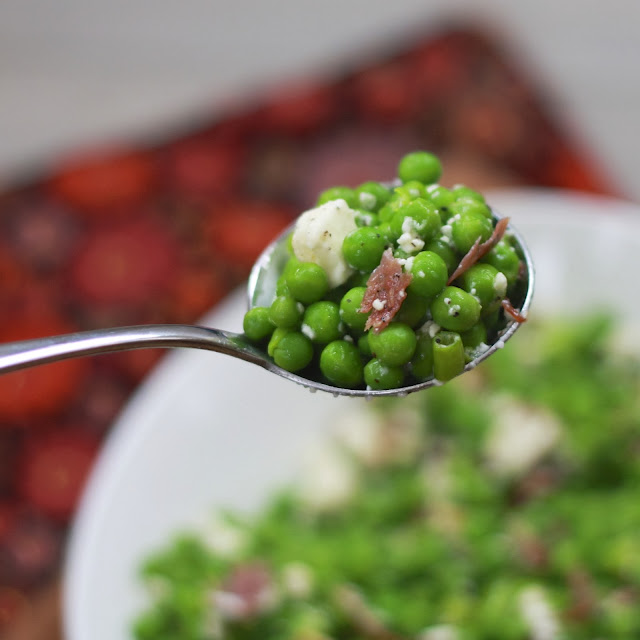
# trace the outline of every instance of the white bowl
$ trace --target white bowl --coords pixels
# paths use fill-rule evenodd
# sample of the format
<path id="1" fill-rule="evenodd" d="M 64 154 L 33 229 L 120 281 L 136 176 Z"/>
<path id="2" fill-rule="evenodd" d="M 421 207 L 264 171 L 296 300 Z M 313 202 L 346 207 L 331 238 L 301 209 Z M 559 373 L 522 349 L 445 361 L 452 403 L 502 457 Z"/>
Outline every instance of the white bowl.
<path id="1" fill-rule="evenodd" d="M 166 542 L 174 531 L 197 525 L 218 505 L 243 510 L 255 508 L 274 488 L 294 479 L 301 462 L 301 452 L 322 438 L 326 428 L 345 404 L 351 408 L 360 400 L 313 393 L 246 363 L 216 354 L 184 350 L 170 354 L 135 395 L 119 419 L 99 459 L 82 500 L 70 540 L 66 565 L 64 619 L 67 640 L 116 640 L 130 638 L 131 621 L 144 605 L 143 593 L 137 581 L 137 569 L 144 555 Z M 537 282 L 531 314 L 575 315 L 601 306 L 616 309 L 621 320 L 631 327 L 640 315 L 640 297 L 630 295 L 637 287 L 636 276 L 640 253 L 640 206 L 605 198 L 558 191 L 515 190 L 490 193 L 489 201 L 499 212 L 509 216 L 528 242 L 536 264 Z M 241 323 L 245 300 L 243 291 L 236 293 L 204 320 L 213 326 L 237 330 Z"/>

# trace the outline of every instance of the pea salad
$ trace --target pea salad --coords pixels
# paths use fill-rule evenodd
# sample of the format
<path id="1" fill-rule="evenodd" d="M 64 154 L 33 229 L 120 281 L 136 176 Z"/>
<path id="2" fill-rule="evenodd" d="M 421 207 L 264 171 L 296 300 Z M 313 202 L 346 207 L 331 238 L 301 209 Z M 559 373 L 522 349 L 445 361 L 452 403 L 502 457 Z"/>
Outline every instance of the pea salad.
<path id="1" fill-rule="evenodd" d="M 405 398 L 376 399 L 341 414 L 328 432 L 334 434 L 317 462 L 304 464 L 294 486 L 278 491 L 258 513 L 216 512 L 203 529 L 179 534 L 145 561 L 140 574 L 148 592 L 147 606 L 132 626 L 136 640 L 629 640 L 640 635 L 640 359 L 629 354 L 628 343 L 614 349 L 609 316 L 594 316 L 568 322 L 527 323 L 521 340 L 487 360 L 486 364 L 443 386 Z"/>
<path id="2" fill-rule="evenodd" d="M 508 324 L 526 320 L 519 312 L 528 279 L 519 246 L 508 230 L 508 219 L 496 217 L 482 194 L 461 184 L 448 189 L 438 183 L 443 169 L 437 156 L 420 150 L 404 156 L 399 163 L 397 180 L 389 184 L 371 181 L 354 188 L 339 186 L 322 191 L 314 208 L 301 214 L 289 239 L 290 256 L 283 269 L 271 306 L 254 307 L 244 316 L 243 329 L 247 339 L 265 346 L 269 356 L 281 368 L 343 388 L 392 389 L 432 379 L 448 382 L 499 339 Z"/>

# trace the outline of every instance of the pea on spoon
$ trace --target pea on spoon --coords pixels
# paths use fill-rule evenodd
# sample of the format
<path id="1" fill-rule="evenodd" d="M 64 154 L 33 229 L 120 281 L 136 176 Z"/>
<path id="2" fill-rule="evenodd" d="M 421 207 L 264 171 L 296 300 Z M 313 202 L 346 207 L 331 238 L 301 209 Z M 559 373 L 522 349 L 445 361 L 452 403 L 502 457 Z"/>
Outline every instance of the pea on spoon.
<path id="1" fill-rule="evenodd" d="M 271 360 L 264 349 L 249 341 L 245 335 L 208 327 L 176 324 L 151 324 L 134 326 L 102 329 L 0 344 L 0 374 L 70 358 L 145 348 L 193 348 L 214 351 L 235 357 L 260 366 L 271 372 L 314 391 L 319 390 L 338 395 L 367 397 L 382 396 L 403 396 L 442 383 L 434 378 L 399 388 L 379 390 L 341 388 L 282 369 Z M 286 242 L 293 226 L 284 232 L 264 250 L 252 268 L 248 282 L 248 307 L 269 306 L 274 298 L 277 281 L 289 256 Z M 533 294 L 534 274 L 532 259 L 524 241 L 512 228 L 511 233 L 520 254 L 524 268 L 523 282 L 525 286 L 519 313 L 526 315 Z M 504 346 L 521 325 L 516 320 L 507 323 L 497 340 L 464 367 L 464 372 L 469 370 Z"/>

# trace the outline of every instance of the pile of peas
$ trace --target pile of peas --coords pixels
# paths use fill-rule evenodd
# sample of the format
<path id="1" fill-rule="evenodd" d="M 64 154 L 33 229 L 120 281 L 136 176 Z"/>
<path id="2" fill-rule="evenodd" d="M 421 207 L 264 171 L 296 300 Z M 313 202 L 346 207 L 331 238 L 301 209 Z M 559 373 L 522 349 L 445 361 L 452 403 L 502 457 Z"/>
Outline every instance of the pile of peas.
<path id="1" fill-rule="evenodd" d="M 268 355 L 284 369 L 343 388 L 393 389 L 434 378 L 445 382 L 461 373 L 465 365 L 496 339 L 497 332 L 506 324 L 501 302 L 518 287 L 521 257 L 508 235 L 449 286 L 446 281 L 478 238 L 482 243 L 492 236 L 495 220 L 481 193 L 461 185 L 449 189 L 437 183 L 443 170 L 438 157 L 421 150 L 404 155 L 398 166 L 398 178 L 392 187 L 372 180 L 354 188 L 339 186 L 321 192 L 316 206 L 342 198 L 355 213 L 356 228 L 343 239 L 342 254 L 354 273 L 344 284 L 331 289 L 326 271 L 316 263 L 300 261 L 290 248 L 290 257 L 278 281 L 275 298 L 270 307 L 253 307 L 244 317 L 243 329 L 247 339 L 266 346 Z M 360 311 L 368 279 L 389 247 L 412 277 L 401 306 L 391 323 L 380 331 L 364 329 L 369 314 Z"/>

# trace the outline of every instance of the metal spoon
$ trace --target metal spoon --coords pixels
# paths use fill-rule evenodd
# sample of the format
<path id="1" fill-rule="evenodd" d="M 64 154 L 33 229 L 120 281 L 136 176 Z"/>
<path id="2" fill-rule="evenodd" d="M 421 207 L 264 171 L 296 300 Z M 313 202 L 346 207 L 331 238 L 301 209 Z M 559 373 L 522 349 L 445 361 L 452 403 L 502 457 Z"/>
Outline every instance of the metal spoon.
<path id="1" fill-rule="evenodd" d="M 144 348 L 171 348 L 182 347 L 209 350 L 233 356 L 260 366 L 269 371 L 308 388 L 313 391 L 320 390 L 337 395 L 374 397 L 404 395 L 442 383 L 434 379 L 396 389 L 384 390 L 347 389 L 336 387 L 289 372 L 277 366 L 264 351 L 247 340 L 243 335 L 207 327 L 187 325 L 158 324 L 102 329 L 0 344 L 0 374 L 69 358 Z M 291 226 L 265 249 L 254 265 L 248 281 L 248 299 L 250 308 L 257 306 L 269 306 L 273 300 L 277 279 L 288 258 L 286 239 L 291 230 Z M 534 271 L 530 254 L 524 242 L 517 232 L 509 228 L 520 248 L 526 271 L 526 290 L 521 308 L 523 315 L 528 311 L 533 291 Z M 498 339 L 490 348 L 466 365 L 465 371 L 470 370 L 501 347 L 516 331 L 520 325 L 515 321 L 508 324 Z"/>

